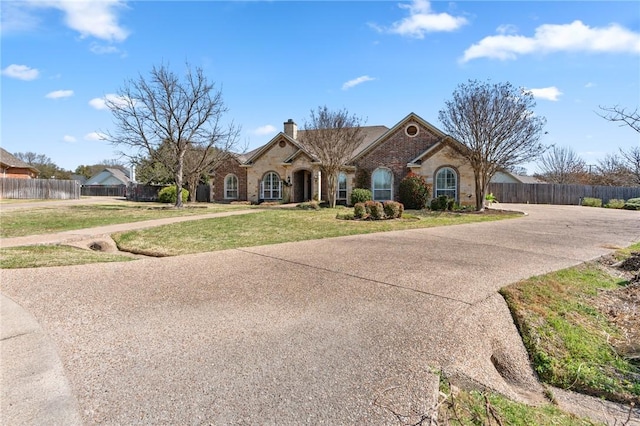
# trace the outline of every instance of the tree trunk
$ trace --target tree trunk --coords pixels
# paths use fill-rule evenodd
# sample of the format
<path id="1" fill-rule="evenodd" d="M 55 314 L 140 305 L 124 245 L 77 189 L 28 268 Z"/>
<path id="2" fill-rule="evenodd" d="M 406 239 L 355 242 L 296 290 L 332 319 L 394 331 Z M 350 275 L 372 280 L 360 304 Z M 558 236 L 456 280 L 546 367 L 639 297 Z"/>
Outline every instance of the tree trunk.
<path id="1" fill-rule="evenodd" d="M 177 192 L 176 190 L 176 199 L 175 208 L 183 208 L 182 196 L 183 178 L 183 169 L 185 149 L 178 153 L 178 163 L 175 176 Z"/>
<path id="2" fill-rule="evenodd" d="M 481 178 L 480 171 L 474 171 L 475 191 L 476 211 L 484 211 L 484 201 L 486 188 Z"/>
<path id="3" fill-rule="evenodd" d="M 328 200 L 330 208 L 335 208 L 336 202 L 336 173 L 327 173 L 327 180 Z"/>

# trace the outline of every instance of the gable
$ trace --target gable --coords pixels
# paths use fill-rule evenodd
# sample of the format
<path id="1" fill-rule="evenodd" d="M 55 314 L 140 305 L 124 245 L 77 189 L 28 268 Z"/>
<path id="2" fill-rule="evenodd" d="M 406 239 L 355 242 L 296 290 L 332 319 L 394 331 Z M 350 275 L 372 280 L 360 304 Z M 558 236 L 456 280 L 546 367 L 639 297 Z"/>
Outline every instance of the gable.
<path id="1" fill-rule="evenodd" d="M 405 146 L 409 146 L 413 145 L 416 147 L 422 146 L 422 149 L 409 148 L 409 152 L 404 152 L 405 162 L 416 156 L 438 140 L 442 139 L 446 137 L 444 133 L 414 113 L 410 113 L 390 129 L 380 135 L 367 146 L 353 156 L 351 163 L 356 163 L 373 152 L 382 148 L 385 151 L 391 148 L 389 145 L 402 140 Z M 415 129 L 415 134 L 412 130 Z"/>
<path id="2" fill-rule="evenodd" d="M 280 132 L 271 141 L 254 151 L 252 151 L 252 155 L 245 161 L 244 165 L 249 166 L 264 161 L 282 163 L 298 151 L 301 150 L 311 157 L 299 143 L 284 133 Z"/>
<path id="3" fill-rule="evenodd" d="M 130 181 L 122 171 L 115 169 L 104 169 L 104 170 L 95 175 L 85 182 L 85 185 L 125 185 Z"/>

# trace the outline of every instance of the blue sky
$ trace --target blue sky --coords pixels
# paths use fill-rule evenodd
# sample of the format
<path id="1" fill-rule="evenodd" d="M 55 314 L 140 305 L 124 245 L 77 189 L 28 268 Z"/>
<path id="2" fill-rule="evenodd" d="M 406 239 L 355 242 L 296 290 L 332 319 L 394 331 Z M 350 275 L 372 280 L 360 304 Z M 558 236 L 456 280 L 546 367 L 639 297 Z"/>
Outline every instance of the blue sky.
<path id="1" fill-rule="evenodd" d="M 537 102 L 535 113 L 548 119 L 543 143 L 570 146 L 590 164 L 619 149 L 639 146 L 639 133 L 597 117 L 598 106 L 620 105 L 632 109 L 640 107 L 640 2 L 515 1 L 311 1 L 189 2 L 167 1 L 117 1 L 3 0 L 0 4 L 2 16 L 1 62 L 1 146 L 11 152 L 31 151 L 51 157 L 58 166 L 72 170 L 78 166 L 116 157 L 114 147 L 98 139 L 98 134 L 112 128 L 111 115 L 101 100 L 116 93 L 126 79 L 148 74 L 153 65 L 168 64 L 175 72 L 183 72 L 186 63 L 203 68 L 206 76 L 220 87 L 229 110 L 226 117 L 242 127 L 241 143 L 252 149 L 270 140 L 290 117 L 302 127 L 311 109 L 323 104 L 333 109 L 344 108 L 367 119 L 367 124 L 392 126 L 412 111 L 440 128 L 437 115 L 458 85 L 472 79 L 508 82 L 533 91 Z"/>

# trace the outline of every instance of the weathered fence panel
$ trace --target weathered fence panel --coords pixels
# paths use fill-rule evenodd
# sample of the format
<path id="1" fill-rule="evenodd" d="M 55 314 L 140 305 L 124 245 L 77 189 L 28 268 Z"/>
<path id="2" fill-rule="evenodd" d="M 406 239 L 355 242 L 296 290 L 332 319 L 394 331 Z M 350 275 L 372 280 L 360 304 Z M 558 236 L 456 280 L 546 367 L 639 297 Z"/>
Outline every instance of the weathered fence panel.
<path id="1" fill-rule="evenodd" d="M 79 199 L 81 194 L 80 184 L 76 181 L 72 180 L 43 179 L 0 178 L 0 198 L 7 199 Z"/>
<path id="2" fill-rule="evenodd" d="M 86 185 L 82 187 L 81 195 L 86 196 L 94 196 L 117 197 L 124 197 L 126 194 L 126 185 Z"/>
<path id="3" fill-rule="evenodd" d="M 158 201 L 158 194 L 161 189 L 165 187 L 165 185 L 144 185 L 140 184 L 130 183 L 127 188 L 126 195 L 126 199 L 133 201 L 150 202 L 154 202 Z"/>
<path id="4" fill-rule="evenodd" d="M 211 186 L 207 184 L 201 184 L 197 186 L 196 195 L 196 201 L 199 202 L 211 202 Z"/>
<path id="5" fill-rule="evenodd" d="M 621 199 L 625 200 L 640 197 L 640 186 L 636 187 L 621 187 L 586 185 L 546 184 L 502 183 L 489 183 L 489 192 L 493 194 L 499 202 L 512 203 L 548 204 L 569 205 L 579 205 L 582 199 L 586 197 L 600 198 L 604 204 L 608 203 L 610 199 Z"/>

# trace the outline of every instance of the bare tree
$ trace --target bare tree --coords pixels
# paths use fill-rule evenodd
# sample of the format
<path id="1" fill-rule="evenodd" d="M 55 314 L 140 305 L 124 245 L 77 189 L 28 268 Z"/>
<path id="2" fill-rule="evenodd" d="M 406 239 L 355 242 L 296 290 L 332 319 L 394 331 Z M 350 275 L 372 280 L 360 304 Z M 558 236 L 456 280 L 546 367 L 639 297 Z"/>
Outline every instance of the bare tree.
<path id="1" fill-rule="evenodd" d="M 600 106 L 599 108 L 605 113 L 599 115 L 609 121 L 616 122 L 622 122 L 621 126 L 628 126 L 637 132 L 640 132 L 640 113 L 637 108 L 633 111 L 628 110 L 624 107 L 618 105 L 611 107 L 606 107 Z"/>
<path id="2" fill-rule="evenodd" d="M 153 67 L 147 79 L 141 75 L 136 79 L 127 80 L 116 98 L 107 99 L 106 104 L 112 112 L 116 129 L 115 133 L 107 132 L 105 139 L 116 145 L 128 148 L 132 152 L 125 152 L 121 154 L 131 157 L 135 163 L 141 158 L 148 157 L 160 162 L 173 174 L 177 188 L 176 208 L 182 207 L 182 191 L 185 172 L 185 156 L 190 149 L 197 148 L 200 158 L 194 162 L 195 166 L 188 169 L 189 173 L 201 173 L 215 166 L 215 162 L 225 160 L 222 155 L 210 155 L 215 150 L 224 153 L 230 153 L 237 145 L 239 130 L 232 122 L 225 126 L 222 121 L 223 116 L 228 110 L 223 101 L 221 91 L 216 89 L 214 83 L 209 83 L 201 68 L 193 70 L 187 63 L 187 71 L 182 79 L 166 66 Z M 167 144 L 169 155 L 158 155 L 159 149 L 163 143 Z"/>
<path id="3" fill-rule="evenodd" d="M 630 184 L 631 177 L 628 169 L 624 165 L 620 157 L 616 154 L 609 154 L 599 161 L 595 168 L 595 174 L 591 176 L 592 184 L 610 186 L 624 186 Z"/>
<path id="4" fill-rule="evenodd" d="M 621 161 L 623 162 L 623 166 L 628 169 L 630 176 L 632 176 L 635 185 L 640 185 L 640 147 L 632 147 L 628 150 L 624 150 L 620 148 Z"/>
<path id="5" fill-rule="evenodd" d="M 320 168 L 327 180 L 327 187 L 330 207 L 336 207 L 336 195 L 337 177 L 340 170 L 351 157 L 364 138 L 364 133 L 361 126 L 365 121 L 361 118 L 351 114 L 345 109 L 333 111 L 324 106 L 320 106 L 317 110 L 311 110 L 310 120 L 304 123 L 305 132 L 300 135 L 301 142 L 315 155 L 321 163 Z"/>
<path id="6" fill-rule="evenodd" d="M 569 147 L 564 147 L 554 146 L 551 150 L 545 153 L 540 159 L 538 166 L 541 172 L 539 176 L 549 183 L 568 184 L 574 184 L 583 180 L 586 172 L 586 165 L 584 160 Z"/>
<path id="7" fill-rule="evenodd" d="M 12 155 L 38 170 L 38 177 L 45 179 L 69 179 L 71 174 L 70 172 L 61 168 L 56 164 L 55 164 L 51 158 L 43 154 L 39 154 L 32 152 L 17 152 Z"/>
<path id="8" fill-rule="evenodd" d="M 454 92 L 452 100 L 446 101 L 445 108 L 439 111 L 439 118 L 445 130 L 454 138 L 463 144 L 466 148 L 461 154 L 470 164 L 474 172 L 476 209 L 480 211 L 484 210 L 484 200 L 490 180 L 498 170 L 505 169 L 533 160 L 543 153 L 546 149 L 539 141 L 546 119 L 534 114 L 532 110 L 535 105 L 533 95 L 529 92 L 516 88 L 509 83 L 481 83 L 476 80 L 471 80 L 466 84 L 460 84 Z"/>

